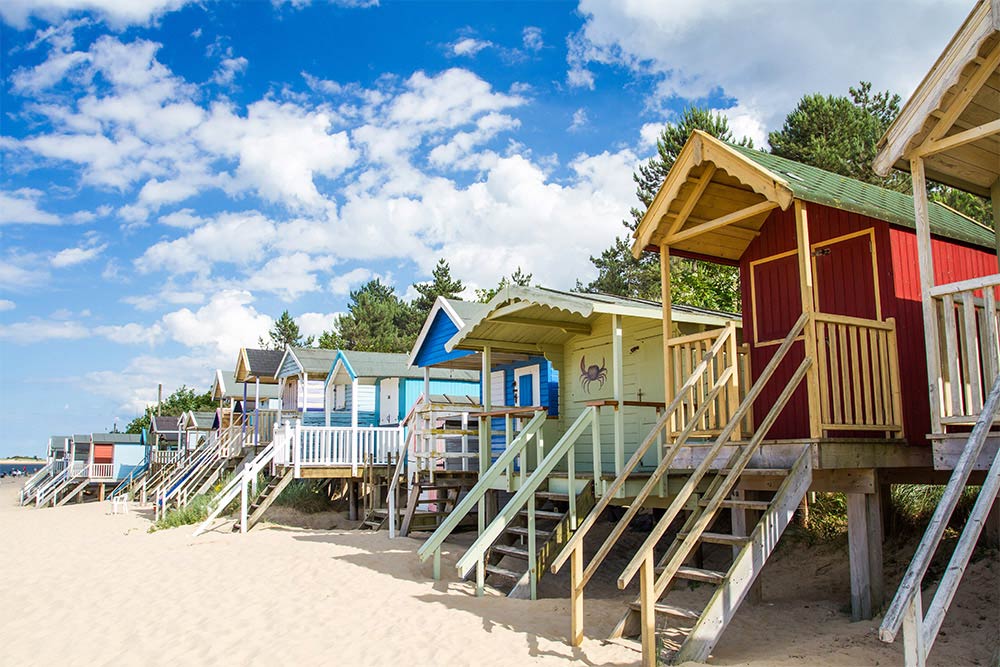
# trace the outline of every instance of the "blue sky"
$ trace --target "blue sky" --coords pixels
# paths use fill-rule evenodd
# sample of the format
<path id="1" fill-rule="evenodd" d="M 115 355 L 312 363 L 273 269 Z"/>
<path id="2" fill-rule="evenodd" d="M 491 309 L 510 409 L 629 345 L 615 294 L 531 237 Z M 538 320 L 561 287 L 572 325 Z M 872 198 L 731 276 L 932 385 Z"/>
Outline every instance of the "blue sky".
<path id="1" fill-rule="evenodd" d="M 958 1 L 803 3 L 759 2 L 394 2 L 119 0 L 9 0 L 0 5 L 2 99 L 0 121 L 0 392 L 6 425 L 0 455 L 41 452 L 48 434 L 97 431 L 124 424 L 155 397 L 156 385 L 208 387 L 214 367 L 232 368 L 239 346 L 252 345 L 286 307 L 311 334 L 327 329 L 352 288 L 377 275 L 404 294 L 444 256 L 469 287 L 488 286 L 519 265 L 544 284 L 564 288 L 593 275 L 588 258 L 612 242 L 634 201 L 633 168 L 652 153 L 656 130 L 691 102 L 726 111 L 735 130 L 760 144 L 804 92 L 841 93 L 861 78 L 908 95 L 972 6 Z"/>

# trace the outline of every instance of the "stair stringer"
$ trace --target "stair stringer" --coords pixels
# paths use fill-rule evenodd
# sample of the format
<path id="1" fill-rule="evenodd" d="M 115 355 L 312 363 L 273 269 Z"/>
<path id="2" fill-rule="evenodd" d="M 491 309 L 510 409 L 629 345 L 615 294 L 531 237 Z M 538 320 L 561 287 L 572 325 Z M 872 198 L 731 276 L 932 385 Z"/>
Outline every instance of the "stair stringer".
<path id="1" fill-rule="evenodd" d="M 58 499 L 54 506 L 58 507 L 64 505 L 77 496 L 90 484 L 90 479 L 85 479 L 74 487 L 66 494 L 59 499 L 57 493 L 53 500 Z"/>
<path id="2" fill-rule="evenodd" d="M 276 499 L 294 478 L 294 468 L 289 467 L 285 471 L 277 485 L 266 495 L 260 499 L 260 503 L 256 510 L 248 516 L 246 530 L 250 530 L 259 520 Z"/>
<path id="3" fill-rule="evenodd" d="M 795 512 L 812 483 L 811 447 L 807 445 L 773 498 L 770 507 L 764 512 L 750 536 L 750 542 L 742 548 L 727 573 L 725 581 L 718 588 L 673 659 L 674 664 L 706 661 L 753 584 L 761 569 L 776 547 L 782 534 L 792 520 Z"/>

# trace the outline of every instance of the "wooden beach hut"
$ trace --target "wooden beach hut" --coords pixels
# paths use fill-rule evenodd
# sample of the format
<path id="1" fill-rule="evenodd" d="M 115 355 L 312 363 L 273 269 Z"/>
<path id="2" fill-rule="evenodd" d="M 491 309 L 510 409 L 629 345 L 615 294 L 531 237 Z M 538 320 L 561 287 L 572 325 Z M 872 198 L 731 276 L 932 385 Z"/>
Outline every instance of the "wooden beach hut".
<path id="1" fill-rule="evenodd" d="M 73 435 L 70 440 L 67 465 L 45 485 L 36 492 L 36 505 L 61 506 L 73 500 L 82 501 L 89 497 L 103 501 L 109 488 L 145 469 L 150 459 L 145 434 L 98 433 Z"/>
<path id="2" fill-rule="evenodd" d="M 874 167 L 883 176 L 895 168 L 911 173 L 915 235 L 912 244 L 912 299 L 921 306 L 910 335 L 923 342 L 915 380 L 926 390 L 929 424 L 923 424 L 931 442 L 934 468 L 951 472 L 942 499 L 882 621 L 878 636 L 891 643 L 902 628 L 906 667 L 924 666 L 979 535 L 985 530 L 995 543 L 1000 533 L 1000 509 L 996 501 L 1000 484 L 1000 434 L 995 429 L 1000 393 L 1000 361 L 997 302 L 1000 279 L 996 260 L 965 264 L 958 271 L 951 244 L 942 243 L 934 222 L 935 203 L 928 201 L 929 180 L 992 200 L 993 231 L 1000 231 L 1000 2 L 979 0 L 880 141 Z M 963 489 L 969 484 L 983 484 L 947 567 L 929 603 L 925 605 L 921 593 L 928 568 Z M 986 234 L 983 242 L 1000 245 L 1000 235 Z"/>
<path id="3" fill-rule="evenodd" d="M 277 375 L 281 414 L 281 421 L 288 419 L 299 420 L 305 425 L 321 426 L 325 424 L 324 391 L 326 380 L 338 353 L 336 350 L 313 348 L 290 348 L 285 350 L 278 368 Z"/>
<path id="4" fill-rule="evenodd" d="M 248 348 L 241 348 L 237 362 L 234 379 L 243 385 L 244 405 L 253 405 L 252 411 L 248 411 L 249 423 L 253 430 L 254 446 L 266 445 L 271 442 L 274 428 L 278 421 L 280 403 L 277 374 L 285 351 Z"/>
<path id="5" fill-rule="evenodd" d="M 476 573 L 479 592 L 488 582 L 515 597 L 535 597 L 538 581 L 598 498 L 618 494 L 608 486 L 626 467 L 664 407 L 662 360 L 662 309 L 658 303 L 598 294 L 581 294 L 541 288 L 508 287 L 453 333 L 444 346 L 446 355 L 415 355 L 443 368 L 480 368 L 482 411 L 478 413 L 479 441 L 492 444 L 478 449 L 477 483 L 419 550 L 422 559 L 438 559 L 442 543 L 474 507 L 478 507 L 479 537 L 458 562 L 460 575 Z M 707 337 L 706 330 L 724 329 L 732 334 L 727 353 L 739 356 L 739 324 L 735 315 L 679 306 L 672 311 L 671 332 L 694 343 Z M 423 452 L 416 475 L 432 479 L 444 459 L 440 452 Z M 639 453 L 637 463 L 646 474 L 657 465 L 655 452 Z M 620 496 L 619 503 L 637 492 L 642 484 L 634 479 Z M 737 386 L 732 382 L 719 404 L 739 399 Z M 500 507 L 501 493 L 515 494 Z"/>

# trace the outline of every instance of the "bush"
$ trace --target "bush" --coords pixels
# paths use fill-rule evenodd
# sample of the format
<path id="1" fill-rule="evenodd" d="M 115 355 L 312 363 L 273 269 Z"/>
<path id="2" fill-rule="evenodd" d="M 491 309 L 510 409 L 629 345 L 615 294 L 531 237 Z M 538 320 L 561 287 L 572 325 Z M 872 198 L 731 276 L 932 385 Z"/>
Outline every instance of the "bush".
<path id="1" fill-rule="evenodd" d="M 185 507 L 168 509 L 150 528 L 149 532 L 199 523 L 203 521 L 208 517 L 211 494 L 202 494 L 194 497 Z"/>
<path id="2" fill-rule="evenodd" d="M 305 513 L 316 513 L 332 509 L 332 504 L 322 486 L 303 480 L 294 480 L 287 486 L 275 500 L 274 505 L 286 507 Z"/>

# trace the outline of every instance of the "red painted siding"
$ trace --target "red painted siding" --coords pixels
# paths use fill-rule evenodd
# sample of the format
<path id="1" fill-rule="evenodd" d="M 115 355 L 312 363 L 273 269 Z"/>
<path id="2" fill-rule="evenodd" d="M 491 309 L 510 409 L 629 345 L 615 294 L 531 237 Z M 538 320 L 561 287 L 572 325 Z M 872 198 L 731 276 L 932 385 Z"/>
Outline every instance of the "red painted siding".
<path id="1" fill-rule="evenodd" d="M 807 207 L 812 245 L 863 230 L 873 229 L 882 318 L 896 317 L 906 435 L 910 444 L 924 443 L 930 426 L 915 233 L 909 229 L 893 227 L 883 221 L 812 203 Z M 816 275 L 820 300 L 826 312 L 872 318 L 874 288 L 871 256 L 858 240 L 835 243 L 830 254 L 816 256 Z M 783 337 L 801 313 L 798 289 L 798 266 L 793 258 L 756 265 L 755 270 L 756 314 L 761 342 Z M 751 346 L 751 361 L 755 378 L 774 353 L 776 345 L 755 345 L 750 274 L 751 262 L 795 249 L 794 210 L 773 212 L 740 261 L 744 338 Z M 942 239 L 933 239 L 937 283 L 950 282 L 997 272 L 997 260 L 993 253 Z M 808 408 L 804 387 L 800 387 L 768 436 L 772 438 L 792 438 L 808 436 Z M 755 420 L 761 420 L 803 356 L 802 344 L 796 344 L 755 406 Z"/>

